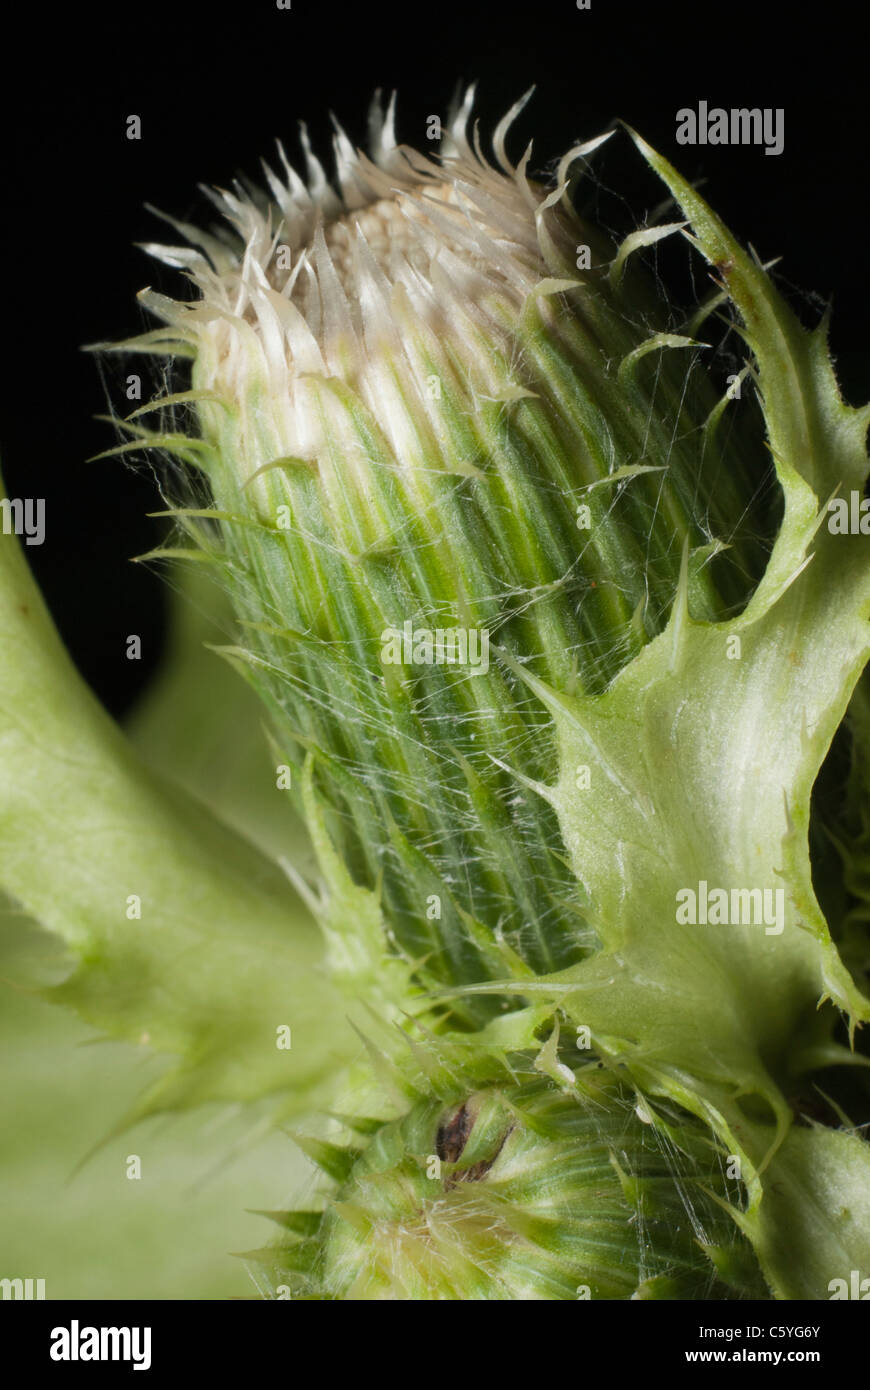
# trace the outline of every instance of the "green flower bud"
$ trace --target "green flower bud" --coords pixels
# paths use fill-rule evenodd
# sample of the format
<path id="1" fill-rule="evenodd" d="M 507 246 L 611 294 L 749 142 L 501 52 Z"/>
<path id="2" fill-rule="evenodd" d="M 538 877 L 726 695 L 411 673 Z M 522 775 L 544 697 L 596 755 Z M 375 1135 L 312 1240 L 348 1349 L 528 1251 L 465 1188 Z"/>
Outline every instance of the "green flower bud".
<path id="1" fill-rule="evenodd" d="M 470 94 L 452 126 L 453 146 L 439 165 L 394 142 L 391 117 L 374 108 L 372 161 L 336 138 L 339 197 L 306 146 L 308 190 L 285 161 L 283 179 L 267 170 L 270 200 L 221 193 L 215 201 L 239 234 L 235 247 L 185 227 L 202 250 L 149 249 L 187 268 L 202 298 L 185 306 L 146 292 L 142 301 L 170 323 L 157 345 L 193 352 L 192 393 L 199 437 L 186 443 L 207 476 L 212 522 L 184 517 L 193 536 L 222 566 L 243 629 L 234 651 L 274 713 L 281 761 L 301 772 L 307 755 L 329 835 L 355 882 L 378 892 L 399 949 L 440 983 L 471 983 L 503 974 L 503 942 L 535 972 L 559 970 L 585 955 L 593 941 L 551 806 L 517 785 L 514 767 L 531 783 L 551 781 L 557 764 L 552 724 L 516 673 L 516 665 L 558 689 L 599 692 L 667 621 L 687 545 L 692 605 L 711 619 L 737 610 L 761 564 L 748 509 L 758 481 L 738 430 L 720 444 L 715 429 L 718 389 L 696 364 L 701 348 L 669 331 L 669 314 L 606 239 L 575 216 L 568 196 L 572 173 L 602 140 L 568 152 L 551 191 L 528 178 L 529 152 L 514 169 L 503 145 L 519 102 L 494 133 L 498 169 L 490 167 L 467 143 Z M 466 1011 L 479 1020 L 491 1009 L 478 999 Z"/>
<path id="2" fill-rule="evenodd" d="M 295 1296 L 349 1299 L 653 1299 L 765 1297 L 765 1288 L 748 1242 L 738 1232 L 725 1207 L 739 1189 L 696 1123 L 654 1111 L 598 1064 L 588 1063 L 573 1076 L 561 1061 L 570 1090 L 535 1071 L 532 1057 L 514 1058 L 515 1081 L 459 1096 L 422 1099 L 400 1120 L 379 1127 L 332 1197 L 312 1236 L 288 1236 L 268 1254 L 273 1289 L 283 1285 Z M 304 1230 L 303 1214 L 274 1214 L 291 1229 Z"/>

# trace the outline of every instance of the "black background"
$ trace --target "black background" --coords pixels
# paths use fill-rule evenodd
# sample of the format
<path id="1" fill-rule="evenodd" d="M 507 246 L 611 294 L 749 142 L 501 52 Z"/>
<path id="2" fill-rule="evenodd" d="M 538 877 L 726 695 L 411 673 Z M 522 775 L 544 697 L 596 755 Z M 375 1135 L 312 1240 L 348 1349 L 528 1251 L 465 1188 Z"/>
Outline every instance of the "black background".
<path id="1" fill-rule="evenodd" d="M 158 574 L 129 560 L 159 542 L 159 524 L 145 517 L 160 504 L 146 466 L 86 459 L 117 442 L 113 428 L 92 418 L 112 403 L 126 414 L 120 362 L 81 352 L 83 343 L 122 338 L 150 326 L 134 295 L 148 283 L 178 295 L 179 277 L 149 260 L 133 243 L 176 238 L 143 207 L 146 200 L 180 217 L 203 214 L 197 182 L 227 184 L 240 170 L 256 177 L 260 155 L 271 156 L 278 136 L 299 168 L 296 122 L 303 117 L 328 169 L 332 108 L 356 144 L 364 141 L 366 106 L 375 87 L 399 91 L 398 137 L 425 147 L 426 115 L 445 112 L 458 79 L 479 81 L 477 109 L 484 133 L 532 82 L 538 89 L 510 144 L 515 158 L 533 137 L 538 170 L 573 143 L 602 132 L 616 116 L 629 122 L 691 179 L 705 178 L 704 193 L 742 241 L 751 241 L 764 259 L 780 256 L 780 283 L 820 295 L 794 301 L 812 323 L 823 300 L 833 299 L 832 342 L 847 398 L 856 403 L 870 395 L 866 234 L 861 205 L 867 170 L 866 42 L 860 8 L 835 0 L 810 7 L 773 3 L 665 4 L 593 0 L 590 11 L 578 11 L 574 0 L 381 4 L 295 0 L 286 12 L 268 0 L 218 6 L 201 0 L 144 4 L 17 7 L 6 12 L 3 136 L 6 187 L 2 463 L 9 495 L 46 498 L 47 538 L 26 552 L 80 670 L 113 712 L 122 714 L 159 658 L 165 620 L 164 585 Z M 678 147 L 675 112 L 702 99 L 711 105 L 785 108 L 785 150 L 775 158 L 754 147 Z M 660 203 L 663 192 L 632 151 L 624 194 L 638 220 Z M 143 637 L 143 661 L 125 660 L 125 639 L 132 632 Z M 125 138 L 129 114 L 142 117 L 142 140 Z"/>

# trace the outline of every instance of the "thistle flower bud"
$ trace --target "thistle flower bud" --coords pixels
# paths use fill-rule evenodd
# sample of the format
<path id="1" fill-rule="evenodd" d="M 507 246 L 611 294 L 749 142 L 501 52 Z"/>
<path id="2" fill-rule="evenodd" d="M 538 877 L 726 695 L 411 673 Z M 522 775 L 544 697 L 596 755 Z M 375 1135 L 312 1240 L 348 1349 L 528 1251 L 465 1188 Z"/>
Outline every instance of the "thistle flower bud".
<path id="1" fill-rule="evenodd" d="M 394 141 L 392 107 L 372 109 L 372 158 L 353 150 L 340 130 L 335 143 L 338 191 L 331 188 L 303 133 L 308 187 L 281 154 L 282 175 L 265 168 L 270 197 L 240 190 L 212 195 L 236 234 L 233 240 L 181 227 L 198 249 L 148 248 L 189 273 L 201 297 L 180 305 L 147 291 L 142 300 L 170 325 L 143 345 L 193 354 L 192 385 L 199 437 L 181 444 L 206 472 L 217 529 L 188 515 L 184 523 L 225 569 L 245 641 L 233 651 L 276 714 L 281 761 L 300 771 L 310 754 L 315 799 L 352 880 L 378 892 L 400 950 L 443 984 L 478 981 L 503 974 L 505 944 L 534 971 L 556 970 L 583 956 L 591 941 L 551 807 L 516 786 L 514 766 L 531 782 L 550 780 L 555 766 L 551 724 L 511 667 L 514 662 L 559 689 L 598 691 L 664 625 L 688 545 L 692 600 L 705 617 L 728 612 L 741 603 L 759 560 L 744 518 L 752 491 L 745 453 L 720 449 L 707 423 L 718 397 L 702 373 L 685 373 L 691 340 L 658 331 L 642 293 L 627 297 L 625 260 L 571 210 L 570 177 L 604 137 L 567 153 L 551 190 L 529 178 L 530 149 L 515 168 L 506 157 L 504 138 L 524 102 L 517 103 L 494 132 L 495 168 L 468 139 L 469 91 L 440 164 Z M 467 1012 L 483 1018 L 490 1004 L 475 1000 Z"/>

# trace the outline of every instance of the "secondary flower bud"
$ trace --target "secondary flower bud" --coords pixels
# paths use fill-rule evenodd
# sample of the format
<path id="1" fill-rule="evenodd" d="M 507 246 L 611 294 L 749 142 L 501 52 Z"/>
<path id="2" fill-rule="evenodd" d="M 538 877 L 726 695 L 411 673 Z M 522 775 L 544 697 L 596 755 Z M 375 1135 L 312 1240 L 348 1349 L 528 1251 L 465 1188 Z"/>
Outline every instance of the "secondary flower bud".
<path id="1" fill-rule="evenodd" d="M 528 1059 L 515 1058 L 516 1083 L 420 1101 L 402 1120 L 378 1128 L 331 1198 L 322 1220 L 308 1212 L 308 1240 L 288 1234 L 269 1255 L 272 1282 L 293 1289 L 293 1296 L 350 1299 L 577 1300 L 765 1297 L 764 1286 L 749 1244 L 737 1231 L 723 1204 L 739 1190 L 696 1124 L 646 1110 L 615 1077 L 591 1063 L 579 1069 L 569 1093 L 535 1072 Z M 304 1214 L 287 1214 L 283 1222 L 290 1231 L 305 1232 Z"/>

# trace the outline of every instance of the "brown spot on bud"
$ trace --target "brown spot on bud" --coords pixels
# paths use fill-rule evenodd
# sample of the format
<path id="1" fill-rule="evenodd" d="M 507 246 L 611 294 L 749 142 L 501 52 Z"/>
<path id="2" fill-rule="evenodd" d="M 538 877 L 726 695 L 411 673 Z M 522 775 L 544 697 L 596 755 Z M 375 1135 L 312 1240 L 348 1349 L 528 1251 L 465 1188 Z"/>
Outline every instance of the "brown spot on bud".
<path id="1" fill-rule="evenodd" d="M 438 1157 L 442 1162 L 457 1163 L 464 1149 L 473 1126 L 473 1118 L 468 1108 L 467 1103 L 463 1103 L 451 1116 L 440 1124 L 437 1132 L 435 1149 Z"/>
<path id="2" fill-rule="evenodd" d="M 466 1146 L 476 1118 L 469 1107 L 468 1101 L 464 1103 L 440 1124 L 436 1136 L 435 1151 L 440 1161 L 452 1164 L 458 1163 Z M 480 1160 L 464 1170 L 447 1175 L 444 1182 L 445 1191 L 449 1191 L 461 1183 L 479 1181 L 485 1177 L 500 1154 L 509 1135 L 514 1127 L 512 1123 L 506 1129 L 495 1151 L 489 1159 Z"/>

